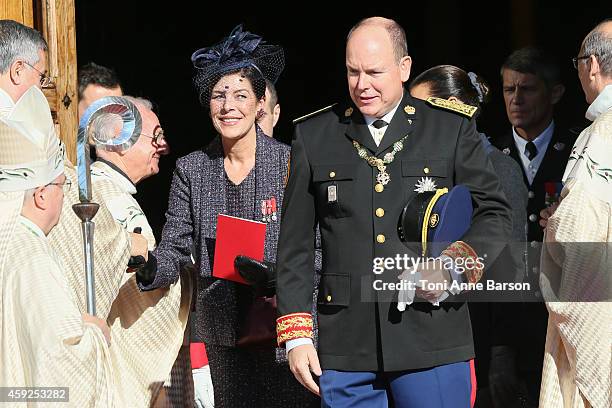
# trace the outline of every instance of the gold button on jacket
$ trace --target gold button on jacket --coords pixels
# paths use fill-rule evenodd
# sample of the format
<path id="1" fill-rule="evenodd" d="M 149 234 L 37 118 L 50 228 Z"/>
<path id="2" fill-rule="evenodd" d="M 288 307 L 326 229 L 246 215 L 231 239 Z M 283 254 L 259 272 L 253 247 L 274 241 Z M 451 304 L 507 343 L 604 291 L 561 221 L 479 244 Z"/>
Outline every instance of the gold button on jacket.
<path id="1" fill-rule="evenodd" d="M 475 207 L 486 211 L 477 211 L 472 218 L 472 230 L 464 238 L 480 256 L 487 251 L 487 262 L 497 262 L 499 250 L 489 250 L 488 242 L 506 242 L 510 233 L 510 211 L 499 185 L 499 178 L 491 165 L 473 124 L 466 118 L 414 98 L 407 91 L 378 147 L 361 113 L 355 106 L 350 117 L 343 116 L 349 105 L 340 105 L 296 124 L 290 175 L 284 196 L 282 217 L 283 231 L 280 235 L 276 259 L 279 279 L 276 284 L 278 315 L 285 316 L 311 314 L 313 299 L 311 280 L 315 273 L 311 261 L 319 251 L 313 226 L 320 224 L 323 268 L 319 275 L 319 295 L 316 320 L 319 324 L 319 357 L 322 366 L 347 371 L 378 371 L 383 361 L 385 370 L 402 371 L 469 360 L 473 357 L 473 343 L 467 303 L 453 300 L 452 314 L 444 307 L 415 307 L 400 313 L 396 308 L 397 291 L 387 286 L 378 291 L 374 280 L 381 279 L 383 283 L 396 281 L 395 269 L 385 270 L 382 276 L 373 273 L 378 261 L 412 254 L 412 248 L 404 247 L 398 236 L 396 223 L 421 178 L 430 177 L 438 188 L 452 188 L 456 180 L 469 185 Z M 404 149 L 395 152 L 393 161 L 385 165 L 389 179 L 385 186 L 377 180 L 380 171 L 360 156 L 356 144 L 367 150 L 367 156 L 389 161 L 394 144 L 406 136 Z M 416 109 L 412 115 L 403 110 L 408 104 Z M 301 328 L 295 327 L 290 335 L 296 335 Z M 337 201 L 332 201 L 334 190 L 335 184 Z M 377 213 L 378 209 L 385 210 L 381 218 Z M 487 242 L 483 243 L 480 236 L 487 236 Z"/>
<path id="2" fill-rule="evenodd" d="M 385 213 L 384 209 L 380 208 L 377 208 L 375 214 L 376 212 L 376 216 L 380 218 L 381 217 L 383 217 Z"/>

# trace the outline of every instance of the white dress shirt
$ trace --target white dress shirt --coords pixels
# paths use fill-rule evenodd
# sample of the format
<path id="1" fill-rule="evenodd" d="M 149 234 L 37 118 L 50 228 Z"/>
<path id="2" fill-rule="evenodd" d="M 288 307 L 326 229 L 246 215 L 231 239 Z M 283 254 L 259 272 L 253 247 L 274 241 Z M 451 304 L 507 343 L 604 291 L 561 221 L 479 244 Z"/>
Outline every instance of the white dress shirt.
<path id="1" fill-rule="evenodd" d="M 545 130 L 532 141 L 536 145 L 537 151 L 536 155 L 531 161 L 524 152 L 528 141 L 519 136 L 514 127 L 512 129 L 514 141 L 517 148 L 522 165 L 530 185 L 531 185 L 545 156 L 547 148 L 554 132 L 554 119 Z"/>
<path id="2" fill-rule="evenodd" d="M 386 131 L 388 125 L 378 129 L 372 125 L 376 120 L 380 119 L 384 121 L 388 124 L 390 123 L 398 107 L 401 102 L 401 99 L 399 103 L 392 108 L 393 109 L 380 118 L 364 115 L 364 119 L 373 138 L 376 145 L 379 146 Z"/>

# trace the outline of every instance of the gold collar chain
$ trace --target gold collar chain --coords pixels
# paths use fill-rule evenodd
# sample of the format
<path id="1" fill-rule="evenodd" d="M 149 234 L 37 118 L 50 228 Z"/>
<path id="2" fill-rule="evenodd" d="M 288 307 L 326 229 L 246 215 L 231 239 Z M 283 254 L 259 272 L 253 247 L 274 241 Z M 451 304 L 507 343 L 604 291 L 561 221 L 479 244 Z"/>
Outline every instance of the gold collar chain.
<path id="1" fill-rule="evenodd" d="M 386 171 L 386 165 L 391 163 L 394 160 L 396 153 L 400 152 L 404 147 L 404 142 L 408 135 L 407 135 L 393 144 L 393 148 L 392 151 L 385 154 L 382 159 L 376 157 L 368 154 L 367 150 L 360 145 L 357 141 L 353 140 L 353 145 L 357 150 L 359 157 L 363 159 L 372 167 L 376 167 L 379 172 L 376 177 L 377 182 L 383 185 L 383 186 L 389 183 L 390 179 L 390 175 Z"/>

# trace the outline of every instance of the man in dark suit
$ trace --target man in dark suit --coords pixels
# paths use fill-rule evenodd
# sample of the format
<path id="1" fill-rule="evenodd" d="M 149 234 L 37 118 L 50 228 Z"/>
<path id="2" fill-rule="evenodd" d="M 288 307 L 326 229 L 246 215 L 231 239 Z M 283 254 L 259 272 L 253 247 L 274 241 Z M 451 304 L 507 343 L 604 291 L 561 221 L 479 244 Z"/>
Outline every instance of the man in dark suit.
<path id="1" fill-rule="evenodd" d="M 472 121 L 453 111 L 466 112 L 459 104 L 414 100 L 402 86 L 409 76 L 411 64 L 403 29 L 394 21 L 376 17 L 363 20 L 349 32 L 346 51 L 347 78 L 353 104 L 341 104 L 313 115 L 297 125 L 292 147 L 290 175 L 286 189 L 277 261 L 278 333 L 280 345 L 286 343 L 291 369 L 298 380 L 314 393 L 320 393 L 310 371 L 320 376 L 320 391 L 324 406 L 386 406 L 391 399 L 397 407 L 469 407 L 472 389 L 470 361 L 474 354 L 467 305 L 456 298 L 436 306 L 430 304 L 442 299 L 443 290 L 422 285 L 415 290 L 417 296 L 430 302 L 414 302 L 401 311 L 395 290 L 379 290 L 373 282 L 380 278 L 393 283 L 402 271 L 399 265 L 377 276 L 373 268 L 378 260 L 404 255 L 419 256 L 409 251 L 398 236 L 397 225 L 403 206 L 425 185 L 450 188 L 461 183 L 470 189 L 474 206 L 472 226 L 461 240 L 453 243 L 442 253 L 454 260 L 486 257 L 485 266 L 497 256 L 503 245 L 485 245 L 482 240 L 500 244 L 507 240 L 510 229 L 510 210 Z M 319 342 L 318 355 L 311 342 L 312 330 L 311 303 L 315 227 L 318 223 L 322 232 L 323 264 L 318 301 Z M 483 265 L 473 265 L 460 275 L 455 269 L 428 262 L 426 267 L 411 264 L 428 282 L 477 282 L 483 271 Z"/>
<path id="2" fill-rule="evenodd" d="M 496 367 L 503 367 L 506 372 L 496 377 L 500 385 L 492 384 L 491 389 L 508 390 L 514 389 L 517 393 L 521 387 L 531 405 L 537 406 L 541 375 L 548 314 L 538 289 L 540 252 L 543 230 L 539 224 L 541 210 L 558 199 L 562 176 L 576 135 L 556 124 L 553 118 L 554 108 L 562 97 L 565 89 L 561 81 L 559 68 L 553 59 L 540 50 L 529 47 L 514 51 L 502 65 L 501 72 L 506 113 L 512 126 L 511 132 L 492 140 L 495 146 L 518 162 L 523 172 L 523 180 L 528 189 L 527 218 L 527 259 L 525 267 L 525 280 L 531 283 L 532 290 L 525 298 L 525 303 L 512 309 L 516 311 L 514 320 L 516 337 L 512 339 L 513 346 L 498 348 L 492 362 L 492 372 L 497 371 Z M 499 395 L 497 399 L 507 399 Z"/>

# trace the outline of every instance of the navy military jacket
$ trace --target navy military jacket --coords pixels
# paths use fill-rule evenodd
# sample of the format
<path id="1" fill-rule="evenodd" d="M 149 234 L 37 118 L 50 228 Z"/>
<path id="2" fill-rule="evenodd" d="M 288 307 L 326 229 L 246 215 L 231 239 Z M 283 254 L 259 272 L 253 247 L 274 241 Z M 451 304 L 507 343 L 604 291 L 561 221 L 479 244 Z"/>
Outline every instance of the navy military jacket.
<path id="1" fill-rule="evenodd" d="M 539 223 L 541 210 L 546 207 L 545 197 L 546 195 L 545 187 L 546 183 L 551 183 L 560 184 L 565 170 L 570 153 L 576 139 L 576 135 L 556 124 L 553 135 L 547 147 L 545 155 L 531 184 L 529 184 L 520 156 L 523 153 L 518 151 L 511 131 L 501 137 L 495 138 L 491 141 L 497 148 L 503 151 L 515 160 L 519 165 L 523 173 L 523 180 L 529 191 L 528 196 L 527 214 L 528 218 L 528 241 L 541 242 L 543 237 L 543 230 Z M 539 264 L 539 255 L 536 262 Z"/>
<path id="2" fill-rule="evenodd" d="M 455 113 L 431 106 L 423 101 L 413 98 L 406 92 L 378 148 L 359 110 L 347 104 L 319 114 L 297 125 L 292 145 L 290 173 L 285 193 L 277 259 L 278 270 L 277 291 L 279 316 L 311 311 L 315 226 L 319 223 L 322 240 L 323 261 L 318 300 L 319 346 L 318 352 L 322 368 L 355 371 L 392 371 L 423 368 L 471 359 L 474 355 L 471 329 L 467 304 L 458 300 L 444 302 L 438 307 L 422 302 L 413 303 L 403 313 L 396 309 L 396 291 L 373 291 L 372 282 L 379 278 L 397 282 L 398 270 L 386 271 L 380 276 L 373 273 L 373 258 L 391 257 L 408 252 L 397 234 L 397 223 L 404 205 L 415 193 L 415 186 L 424 176 L 434 180 L 438 188 L 464 184 L 470 189 L 474 208 L 472 226 L 463 239 L 480 254 L 486 253 L 491 262 L 503 248 L 490 243 L 505 243 L 510 233 L 511 213 L 496 176 L 472 121 Z M 403 148 L 387 166 L 390 182 L 382 188 L 376 187 L 378 170 L 359 157 L 353 141 L 357 141 L 370 154 L 382 158 L 393 149 L 393 144 L 407 135 Z"/>
<path id="3" fill-rule="evenodd" d="M 571 151 L 576 139 L 576 134 L 555 123 L 555 129 L 546 151 L 545 155 L 531 184 L 529 184 L 520 156 L 523 152 L 518 151 L 511 131 L 498 138 L 493 138 L 492 143 L 511 157 L 518 163 L 523 173 L 523 182 L 528 189 L 527 216 L 527 257 L 524 280 L 531 283 L 533 289 L 532 296 L 527 297 L 528 302 L 522 305 L 520 310 L 514 307 L 513 317 L 514 323 L 512 330 L 515 334 L 513 339 L 507 339 L 518 348 L 519 369 L 531 370 L 541 374 L 543 364 L 548 312 L 539 290 L 539 270 L 543 229 L 539 224 L 540 218 L 540 211 L 546 207 L 546 184 L 553 184 L 560 185 Z M 553 200 L 558 200 L 559 196 L 554 196 Z M 561 192 L 557 186 L 556 192 Z"/>

